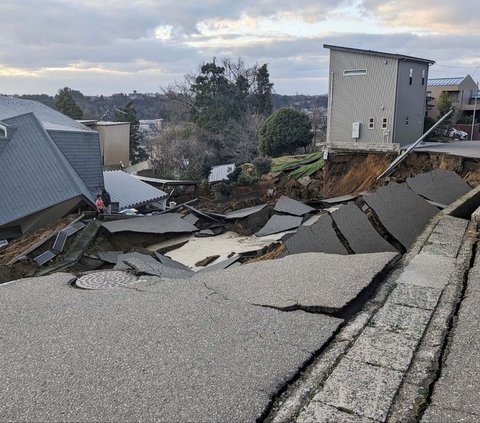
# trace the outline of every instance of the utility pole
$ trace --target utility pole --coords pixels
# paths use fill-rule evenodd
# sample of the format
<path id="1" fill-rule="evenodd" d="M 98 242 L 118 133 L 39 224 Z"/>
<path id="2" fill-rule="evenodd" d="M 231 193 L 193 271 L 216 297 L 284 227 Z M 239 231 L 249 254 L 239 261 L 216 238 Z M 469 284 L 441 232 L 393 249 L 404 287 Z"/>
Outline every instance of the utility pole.
<path id="1" fill-rule="evenodd" d="M 471 137 L 471 141 L 473 140 L 473 136 L 475 127 L 476 107 L 477 103 L 477 98 L 479 94 L 479 90 L 478 90 L 475 92 L 474 107 L 472 119 Z M 477 89 L 478 87 L 478 81 L 477 83 Z"/>

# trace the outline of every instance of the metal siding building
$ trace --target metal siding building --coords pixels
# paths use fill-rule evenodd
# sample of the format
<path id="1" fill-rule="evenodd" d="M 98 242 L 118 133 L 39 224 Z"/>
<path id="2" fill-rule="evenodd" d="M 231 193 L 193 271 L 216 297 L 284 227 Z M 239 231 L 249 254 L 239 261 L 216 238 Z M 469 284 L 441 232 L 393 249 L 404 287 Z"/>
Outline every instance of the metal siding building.
<path id="1" fill-rule="evenodd" d="M 35 101 L 5 96 L 0 96 L 0 121 L 16 116 L 28 113 L 34 113 L 37 118 L 50 136 L 88 188 L 92 199 L 100 192 L 104 185 L 103 179 L 100 146 L 97 132 L 51 108 Z"/>
<path id="2" fill-rule="evenodd" d="M 327 143 L 342 144 L 355 142 L 385 145 L 395 143 L 406 145 L 416 140 L 423 133 L 423 119 L 425 111 L 426 85 L 429 64 L 434 63 L 429 60 L 378 52 L 325 45 L 330 51 L 328 127 L 327 132 Z M 359 134 L 354 134 L 354 123 L 359 124 Z M 412 85 L 410 85 L 410 68 L 413 74 Z M 418 113 L 422 113 L 419 125 Z M 406 126 L 406 116 L 410 117 Z"/>
<path id="3" fill-rule="evenodd" d="M 22 232 L 34 229 L 67 213 L 83 202 L 88 204 L 90 194 L 85 184 L 74 170 L 33 113 L 26 114 L 3 120 L 2 124 L 6 126 L 6 137 L 2 137 L 0 142 L 3 146 L 0 153 L 0 227 L 17 225 L 21 227 Z"/>

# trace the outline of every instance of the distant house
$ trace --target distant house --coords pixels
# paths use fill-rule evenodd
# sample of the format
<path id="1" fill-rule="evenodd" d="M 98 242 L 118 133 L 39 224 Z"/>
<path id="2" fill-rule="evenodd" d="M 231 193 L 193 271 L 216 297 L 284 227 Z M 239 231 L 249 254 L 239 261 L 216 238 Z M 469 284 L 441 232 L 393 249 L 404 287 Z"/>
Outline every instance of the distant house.
<path id="1" fill-rule="evenodd" d="M 371 144 L 388 147 L 394 144 L 404 145 L 411 144 L 423 134 L 426 100 L 426 90 L 429 66 L 435 61 L 403 55 L 329 45 L 324 45 L 330 52 L 327 143 L 339 145 L 357 143 Z"/>
<path id="2" fill-rule="evenodd" d="M 93 129 L 93 130 L 98 131 L 101 151 L 102 163 L 105 166 L 120 166 L 122 163 L 124 167 L 128 167 L 130 164 L 130 122 L 91 121 L 84 123 Z"/>
<path id="3" fill-rule="evenodd" d="M 454 105 L 465 115 L 472 115 L 475 104 L 475 96 L 479 89 L 477 84 L 470 75 L 464 77 L 446 78 L 432 78 L 428 80 L 427 89 L 427 94 L 434 99 L 433 102 L 434 107 L 427 114 L 434 119 L 437 119 L 439 113 L 436 107 L 436 103 L 441 94 L 444 92 L 448 93 Z M 477 98 L 477 109 L 480 104 Z"/>

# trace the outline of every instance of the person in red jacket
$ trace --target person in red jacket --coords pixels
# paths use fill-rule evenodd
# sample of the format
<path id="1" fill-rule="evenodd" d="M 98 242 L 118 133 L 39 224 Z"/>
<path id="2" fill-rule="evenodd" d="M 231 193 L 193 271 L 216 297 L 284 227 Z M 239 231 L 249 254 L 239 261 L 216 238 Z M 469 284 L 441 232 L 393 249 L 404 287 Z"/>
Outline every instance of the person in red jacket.
<path id="1" fill-rule="evenodd" d="M 97 212 L 97 216 L 100 214 L 104 214 L 105 210 L 105 206 L 101 196 L 100 193 L 98 196 L 97 194 L 96 202 Z"/>

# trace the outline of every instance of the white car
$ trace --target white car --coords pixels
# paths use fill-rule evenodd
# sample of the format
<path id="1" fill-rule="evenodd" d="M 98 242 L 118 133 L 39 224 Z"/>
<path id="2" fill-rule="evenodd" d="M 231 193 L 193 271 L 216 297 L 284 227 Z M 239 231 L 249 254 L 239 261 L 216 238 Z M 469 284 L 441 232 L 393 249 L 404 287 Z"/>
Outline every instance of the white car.
<path id="1" fill-rule="evenodd" d="M 467 133 L 463 131 L 452 128 L 450 132 L 449 137 L 456 139 L 463 140 L 469 139 L 468 138 L 468 133 Z"/>

